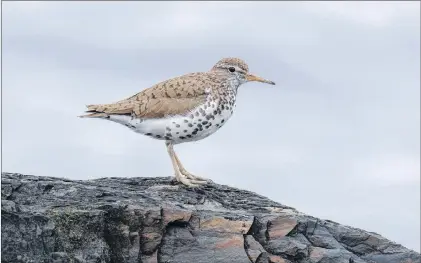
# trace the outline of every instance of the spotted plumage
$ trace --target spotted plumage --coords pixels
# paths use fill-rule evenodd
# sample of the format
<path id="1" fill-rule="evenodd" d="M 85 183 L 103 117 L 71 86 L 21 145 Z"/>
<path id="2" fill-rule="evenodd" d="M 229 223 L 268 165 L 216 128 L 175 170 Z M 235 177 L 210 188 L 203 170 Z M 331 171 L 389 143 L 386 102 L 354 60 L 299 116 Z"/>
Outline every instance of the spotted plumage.
<path id="1" fill-rule="evenodd" d="M 239 86 L 249 81 L 258 81 L 273 84 L 272 82 L 248 73 L 248 66 L 243 60 L 236 58 L 224 58 L 219 61 L 207 72 L 192 73 L 170 79 L 157 84 L 123 100 L 108 104 L 87 105 L 87 114 L 79 117 L 90 118 L 100 118 L 121 124 L 138 133 L 160 140 L 165 140 L 168 152 L 171 158 L 177 181 L 189 186 L 204 184 L 207 180 L 191 174 L 184 169 L 173 149 L 173 145 L 185 142 L 201 140 L 216 132 L 230 119 L 236 106 L 236 98 Z"/>

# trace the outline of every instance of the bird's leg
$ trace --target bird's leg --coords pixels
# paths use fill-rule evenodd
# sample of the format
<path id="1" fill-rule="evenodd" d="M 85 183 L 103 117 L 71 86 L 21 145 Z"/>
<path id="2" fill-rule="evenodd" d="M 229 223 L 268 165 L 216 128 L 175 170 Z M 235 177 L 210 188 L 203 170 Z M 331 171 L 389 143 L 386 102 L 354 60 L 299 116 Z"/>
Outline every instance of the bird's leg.
<path id="1" fill-rule="evenodd" d="M 173 147 L 173 144 L 170 142 L 166 142 L 166 146 L 173 165 L 176 180 L 187 186 L 191 187 L 195 187 L 206 183 L 206 181 L 200 181 L 188 178 L 187 177 L 187 176 L 181 173 L 180 170 Z"/>
<path id="2" fill-rule="evenodd" d="M 182 164 L 175 152 L 174 151 L 174 155 L 178 165 L 180 172 L 186 176 L 187 178 L 196 180 L 208 182 L 213 182 L 209 179 L 208 179 L 198 176 L 192 174 L 187 171 Z"/>

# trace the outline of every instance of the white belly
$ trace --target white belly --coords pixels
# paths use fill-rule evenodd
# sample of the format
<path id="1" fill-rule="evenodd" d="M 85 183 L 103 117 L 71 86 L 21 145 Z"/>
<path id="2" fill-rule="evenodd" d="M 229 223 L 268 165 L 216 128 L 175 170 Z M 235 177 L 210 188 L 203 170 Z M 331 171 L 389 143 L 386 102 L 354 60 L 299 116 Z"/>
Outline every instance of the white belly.
<path id="1" fill-rule="evenodd" d="M 218 109 L 217 110 L 218 102 L 213 102 L 198 107 L 185 115 L 177 115 L 166 118 L 158 119 L 133 119 L 129 116 L 123 116 L 119 115 L 115 116 L 110 116 L 109 120 L 117 122 L 126 126 L 138 133 L 140 133 L 156 139 L 172 141 L 175 144 L 185 142 L 200 140 L 214 133 L 225 124 L 232 115 L 235 105 L 232 106 L 228 105 Z"/>

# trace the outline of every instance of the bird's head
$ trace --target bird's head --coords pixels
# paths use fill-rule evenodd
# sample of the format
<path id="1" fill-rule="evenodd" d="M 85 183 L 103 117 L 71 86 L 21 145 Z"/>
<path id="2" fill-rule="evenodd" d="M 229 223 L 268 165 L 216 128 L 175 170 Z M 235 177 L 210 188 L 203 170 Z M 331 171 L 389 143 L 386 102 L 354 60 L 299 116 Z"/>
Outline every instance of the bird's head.
<path id="1" fill-rule="evenodd" d="M 211 71 L 217 71 L 229 76 L 229 78 L 234 78 L 238 80 L 240 85 L 247 82 L 256 81 L 266 83 L 273 85 L 275 85 L 274 82 L 249 73 L 249 69 L 247 64 L 243 60 L 236 58 L 223 58 L 214 65 Z"/>

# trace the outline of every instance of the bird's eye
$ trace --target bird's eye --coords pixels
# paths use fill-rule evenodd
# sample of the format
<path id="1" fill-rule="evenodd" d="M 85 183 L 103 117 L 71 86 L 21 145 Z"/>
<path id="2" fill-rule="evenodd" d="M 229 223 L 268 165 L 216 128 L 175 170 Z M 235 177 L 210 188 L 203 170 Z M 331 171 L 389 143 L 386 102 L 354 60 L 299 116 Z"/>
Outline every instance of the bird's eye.
<path id="1" fill-rule="evenodd" d="M 235 68 L 233 67 L 229 67 L 229 71 L 231 72 L 235 72 Z"/>

